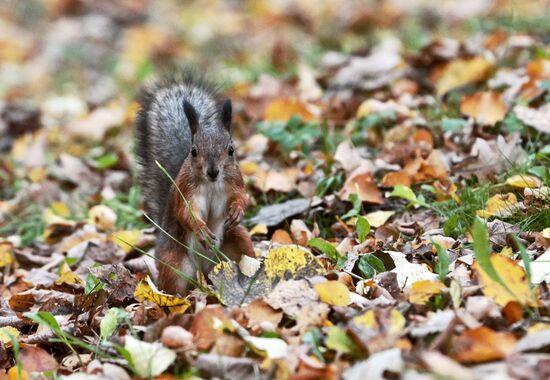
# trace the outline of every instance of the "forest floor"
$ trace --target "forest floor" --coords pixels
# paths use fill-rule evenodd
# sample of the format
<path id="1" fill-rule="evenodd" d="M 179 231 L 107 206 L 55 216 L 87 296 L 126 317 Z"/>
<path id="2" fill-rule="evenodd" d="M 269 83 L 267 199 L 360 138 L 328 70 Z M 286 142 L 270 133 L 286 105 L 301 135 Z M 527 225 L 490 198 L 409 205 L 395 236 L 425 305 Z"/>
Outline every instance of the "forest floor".
<path id="1" fill-rule="evenodd" d="M 550 150 L 550 3 L 546 1 L 330 1 L 160 1 L 10 0 L 0 7 L 0 379 L 57 378 L 79 379 L 170 378 L 285 379 L 546 379 L 550 377 Z M 144 215 L 133 152 L 135 96 L 144 82 L 182 65 L 197 67 L 220 84 L 233 102 L 236 151 L 252 202 L 243 221 L 253 238 L 257 259 L 219 263 L 209 275 L 196 275 L 197 288 L 185 295 L 164 294 L 155 288 L 154 227 Z"/>

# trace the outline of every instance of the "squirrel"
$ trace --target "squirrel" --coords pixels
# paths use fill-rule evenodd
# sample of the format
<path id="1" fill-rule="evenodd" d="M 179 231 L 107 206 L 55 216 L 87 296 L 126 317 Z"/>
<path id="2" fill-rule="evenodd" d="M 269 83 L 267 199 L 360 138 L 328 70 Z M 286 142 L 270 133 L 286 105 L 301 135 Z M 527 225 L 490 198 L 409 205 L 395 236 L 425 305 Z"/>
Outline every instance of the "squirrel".
<path id="1" fill-rule="evenodd" d="M 177 75 L 143 87 L 138 98 L 140 108 L 136 117 L 136 156 L 139 169 L 138 178 L 143 190 L 146 212 L 161 230 L 155 244 L 158 272 L 157 287 L 167 293 L 184 295 L 198 270 L 206 275 L 218 260 L 219 250 L 231 259 L 238 261 L 242 255 L 256 257 L 249 232 L 240 224 L 249 201 L 231 137 L 232 104 L 229 99 L 223 100 L 219 89 L 203 77 L 184 70 Z M 182 272 L 178 274 L 174 268 Z"/>

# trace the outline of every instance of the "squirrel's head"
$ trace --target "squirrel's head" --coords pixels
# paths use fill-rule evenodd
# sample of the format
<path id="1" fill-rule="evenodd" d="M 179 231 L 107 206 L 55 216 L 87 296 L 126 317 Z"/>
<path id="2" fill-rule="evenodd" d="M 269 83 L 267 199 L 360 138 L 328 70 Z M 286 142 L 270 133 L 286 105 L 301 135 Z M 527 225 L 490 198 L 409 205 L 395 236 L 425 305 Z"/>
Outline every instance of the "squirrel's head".
<path id="1" fill-rule="evenodd" d="M 227 99 L 221 105 L 216 107 L 216 111 L 211 114 L 199 115 L 194 107 L 188 102 L 184 100 L 184 111 L 188 121 L 192 134 L 192 146 L 189 155 L 195 175 L 212 182 L 223 180 L 226 170 L 236 166 L 235 151 L 231 137 L 232 107 L 231 101 Z"/>

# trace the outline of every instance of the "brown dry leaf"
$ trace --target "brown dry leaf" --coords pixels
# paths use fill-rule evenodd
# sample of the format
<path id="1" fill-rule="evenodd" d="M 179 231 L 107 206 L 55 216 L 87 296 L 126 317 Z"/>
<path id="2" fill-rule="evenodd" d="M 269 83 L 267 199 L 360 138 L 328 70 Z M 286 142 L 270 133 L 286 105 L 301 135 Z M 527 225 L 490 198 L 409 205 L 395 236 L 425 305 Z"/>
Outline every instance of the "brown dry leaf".
<path id="1" fill-rule="evenodd" d="M 259 170 L 255 175 L 255 184 L 257 188 L 264 192 L 272 190 L 283 192 L 289 192 L 296 189 L 296 182 L 300 171 L 296 168 L 288 168 L 281 170 L 271 170 L 267 171 Z"/>
<path id="2" fill-rule="evenodd" d="M 53 356 L 43 349 L 39 347 L 27 345 L 24 345 L 21 349 L 19 354 L 19 358 L 23 369 L 29 373 L 34 372 L 56 371 L 58 367 L 58 363 Z"/>
<path id="3" fill-rule="evenodd" d="M 465 331 L 459 336 L 453 337 L 452 342 L 452 357 L 456 360 L 462 363 L 480 363 L 490 361 L 503 359 L 514 350 L 516 339 L 513 334 L 506 332 L 496 332 L 486 327 L 481 327 Z"/>
<path id="4" fill-rule="evenodd" d="M 477 123 L 484 125 L 493 125 L 498 122 L 503 120 L 507 112 L 507 107 L 501 94 L 493 91 L 487 91 L 485 92 L 477 92 L 469 96 L 464 96 L 461 101 L 460 110 L 462 113 L 475 119 Z"/>
<path id="5" fill-rule="evenodd" d="M 278 311 L 273 308 L 263 300 L 257 299 L 252 302 L 244 308 L 245 315 L 246 315 L 249 321 L 248 324 L 249 327 L 258 326 L 264 326 L 267 324 L 271 324 L 273 328 L 277 327 L 283 316 L 283 312 Z"/>
<path id="6" fill-rule="evenodd" d="M 442 70 L 438 70 L 432 75 L 432 79 L 435 83 L 436 91 L 438 96 L 442 96 L 451 89 L 480 81 L 486 78 L 492 69 L 494 64 L 482 57 L 475 57 L 470 59 L 457 59 L 444 66 Z"/>
<path id="7" fill-rule="evenodd" d="M 282 229 L 277 229 L 273 234 L 271 240 L 274 242 L 281 244 L 292 244 L 293 242 L 291 237 L 289 233 L 286 231 Z"/>
<path id="8" fill-rule="evenodd" d="M 475 262 L 473 266 L 479 276 L 480 281 L 483 286 L 483 293 L 494 300 L 499 306 L 504 306 L 512 301 L 517 301 L 525 305 L 535 305 L 537 302 L 533 298 L 534 294 L 532 293 L 525 275 L 525 270 L 514 261 L 509 258 L 499 254 L 493 254 L 490 260 L 495 270 L 506 285 L 509 291 L 500 284 L 494 280 Z"/>
<path id="9" fill-rule="evenodd" d="M 280 98 L 269 103 L 264 114 L 264 120 L 269 121 L 288 121 L 292 116 L 297 115 L 304 121 L 315 121 L 316 119 L 314 112 L 310 106 L 298 100 L 286 98 Z"/>
<path id="10" fill-rule="evenodd" d="M 343 187 L 340 191 L 340 196 L 342 199 L 349 200 L 350 195 L 356 193 L 361 201 L 378 204 L 382 204 L 384 201 L 383 195 L 376 185 L 370 173 L 359 173 L 354 175 L 353 175 L 347 179 Z"/>
<path id="11" fill-rule="evenodd" d="M 389 172 L 383 177 L 381 185 L 385 187 L 393 187 L 397 185 L 401 185 L 405 186 L 410 187 L 412 183 L 412 179 L 410 174 L 407 171 L 402 170 L 395 172 Z"/>
<path id="12" fill-rule="evenodd" d="M 220 306 L 216 306 L 206 308 L 195 315 L 191 326 L 189 330 L 193 335 L 193 341 L 198 350 L 207 350 L 214 344 L 217 338 L 223 335 L 224 331 L 228 331 L 232 332 L 236 329 L 229 318 L 227 310 Z"/>

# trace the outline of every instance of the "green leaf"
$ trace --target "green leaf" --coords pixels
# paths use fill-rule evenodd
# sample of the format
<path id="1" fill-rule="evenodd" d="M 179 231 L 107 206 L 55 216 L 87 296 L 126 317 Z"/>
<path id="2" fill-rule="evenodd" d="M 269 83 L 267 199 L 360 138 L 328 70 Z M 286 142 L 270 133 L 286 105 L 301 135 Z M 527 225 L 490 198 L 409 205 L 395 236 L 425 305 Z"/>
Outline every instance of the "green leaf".
<path id="1" fill-rule="evenodd" d="M 495 269 L 490 259 L 490 246 L 488 232 L 484 223 L 479 218 L 475 218 L 472 229 L 473 245 L 475 257 L 480 266 L 487 274 L 491 279 L 499 284 L 511 294 L 515 296 L 502 279 Z"/>
<path id="2" fill-rule="evenodd" d="M 116 330 L 120 321 L 128 316 L 125 310 L 118 308 L 110 308 L 107 312 L 103 318 L 100 323 L 100 338 L 103 340 L 108 339 Z"/>
<path id="3" fill-rule="evenodd" d="M 526 278 L 530 287 L 532 287 L 533 286 L 532 281 L 531 260 L 530 256 L 527 252 L 525 247 L 517 237 L 518 236 L 514 236 L 514 240 L 519 249 L 520 255 L 521 258 L 524 264 L 526 276 Z"/>
<path id="4" fill-rule="evenodd" d="M 460 307 L 462 296 L 462 288 L 460 284 L 457 280 L 453 279 L 452 279 L 449 290 L 454 309 L 458 309 Z"/>
<path id="5" fill-rule="evenodd" d="M 323 363 L 325 363 L 325 360 L 321 352 L 320 347 L 321 333 L 318 327 L 302 335 L 302 341 L 307 344 L 311 345 L 313 354 Z"/>
<path id="6" fill-rule="evenodd" d="M 395 197 L 403 198 L 411 203 L 415 203 L 417 202 L 417 198 L 413 191 L 409 187 L 401 185 L 396 185 L 393 190 L 390 194 L 390 196 Z"/>
<path id="7" fill-rule="evenodd" d="M 358 350 L 353 342 L 347 335 L 343 329 L 337 326 L 332 326 L 328 331 L 325 343 L 326 347 L 335 351 L 346 354 L 354 354 Z"/>
<path id="8" fill-rule="evenodd" d="M 364 254 L 360 259 L 358 265 L 359 269 L 363 275 L 363 277 L 367 279 L 371 278 L 378 273 L 384 272 L 386 270 L 383 262 L 377 257 L 371 254 Z"/>
<path id="9" fill-rule="evenodd" d="M 64 332 L 61 329 L 57 321 L 51 313 L 43 311 L 38 312 L 34 313 L 27 312 L 29 313 L 24 313 L 24 316 L 38 323 L 46 326 L 50 328 L 56 335 L 60 336 L 64 336 Z"/>
<path id="10" fill-rule="evenodd" d="M 436 247 L 437 257 L 438 255 L 438 260 L 435 267 L 436 273 L 438 273 L 439 279 L 442 283 L 445 280 L 446 276 L 449 271 L 449 266 L 450 262 L 448 254 L 446 249 L 436 242 L 432 241 L 432 244 Z"/>
<path id="11" fill-rule="evenodd" d="M 503 121 L 503 125 L 507 131 L 511 133 L 513 132 L 520 131 L 520 132 L 524 130 L 526 126 L 525 125 L 515 114 L 514 112 L 510 112 Z"/>
<path id="12" fill-rule="evenodd" d="M 115 153 L 107 153 L 97 158 L 94 162 L 96 167 L 100 169 L 105 169 L 114 166 L 118 161 L 118 155 Z"/>
<path id="13" fill-rule="evenodd" d="M 104 285 L 101 283 L 99 279 L 92 274 L 88 274 L 85 281 L 85 286 L 84 291 L 86 296 L 94 292 L 96 292 L 102 289 Z"/>
<path id="14" fill-rule="evenodd" d="M 315 248 L 319 250 L 325 254 L 331 259 L 337 261 L 340 255 L 334 246 L 325 240 L 321 238 L 314 238 L 307 242 L 308 246 Z"/>
<path id="15" fill-rule="evenodd" d="M 362 216 L 358 216 L 356 226 L 356 230 L 358 237 L 359 242 L 362 243 L 364 242 L 366 237 L 370 232 L 371 228 L 370 224 L 366 218 Z"/>
<path id="16" fill-rule="evenodd" d="M 445 131 L 457 131 L 461 130 L 467 125 L 467 121 L 463 119 L 457 118 L 443 118 L 442 123 L 442 129 Z"/>
<path id="17" fill-rule="evenodd" d="M 353 208 L 341 217 L 342 220 L 346 220 L 355 216 L 358 215 L 361 210 L 362 202 L 357 193 L 351 193 L 349 196 L 349 201 L 351 201 L 353 205 Z"/>

